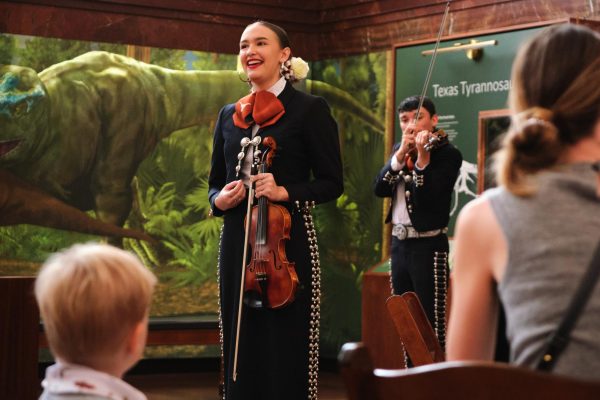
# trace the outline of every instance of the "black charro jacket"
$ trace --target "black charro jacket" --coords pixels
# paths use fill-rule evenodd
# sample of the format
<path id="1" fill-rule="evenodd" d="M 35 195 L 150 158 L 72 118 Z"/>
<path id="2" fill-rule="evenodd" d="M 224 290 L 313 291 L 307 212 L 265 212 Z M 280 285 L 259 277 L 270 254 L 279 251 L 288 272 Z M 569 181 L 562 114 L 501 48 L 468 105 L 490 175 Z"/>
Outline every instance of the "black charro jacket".
<path id="1" fill-rule="evenodd" d="M 449 220 L 449 215 L 453 190 L 462 162 L 462 155 L 456 147 L 449 143 L 432 150 L 429 164 L 424 170 L 420 171 L 416 168 L 411 175 L 406 166 L 400 171 L 393 171 L 391 167 L 392 157 L 387 163 L 381 170 L 375 181 L 374 188 L 375 195 L 379 197 L 392 197 L 391 205 L 386 218 L 386 223 L 391 222 L 392 208 L 395 201 L 397 183 L 408 173 L 415 178 L 405 183 L 405 197 L 412 225 L 418 231 L 422 232 L 447 227 Z M 393 147 L 392 158 L 400 146 L 400 142 Z"/>
<path id="2" fill-rule="evenodd" d="M 257 134 L 262 137 L 271 136 L 276 140 L 277 150 L 270 171 L 274 176 L 277 185 L 284 186 L 289 194 L 289 207 L 298 200 L 302 205 L 306 201 L 317 204 L 333 200 L 343 193 L 343 174 L 337 125 L 331 114 L 329 107 L 324 99 L 295 90 L 290 83 L 286 83 L 286 87 L 278 97 L 285 109 L 285 113 L 276 124 L 260 129 Z M 234 104 L 230 104 L 221 109 L 215 128 L 211 166 L 209 177 L 209 199 L 214 216 L 224 215 L 213 203 L 224 185 L 236 179 L 237 156 L 241 148 L 241 138 L 251 136 L 252 127 L 242 129 L 235 126 L 233 122 Z"/>

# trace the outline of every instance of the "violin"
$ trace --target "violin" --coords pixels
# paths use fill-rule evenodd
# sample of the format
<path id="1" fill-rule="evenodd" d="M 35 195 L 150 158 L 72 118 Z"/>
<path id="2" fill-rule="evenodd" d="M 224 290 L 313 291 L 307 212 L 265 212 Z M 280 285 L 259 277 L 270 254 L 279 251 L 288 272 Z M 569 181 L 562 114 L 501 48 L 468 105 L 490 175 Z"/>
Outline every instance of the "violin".
<path id="1" fill-rule="evenodd" d="M 428 142 L 424 145 L 425 150 L 429 152 L 433 150 L 443 146 L 449 143 L 448 136 L 442 129 L 438 129 L 429 137 Z"/>
<path id="2" fill-rule="evenodd" d="M 427 142 L 424 147 L 427 152 L 430 152 L 445 145 L 449 143 L 448 136 L 442 129 L 438 129 L 431 134 Z M 414 145 L 405 157 L 405 163 L 411 171 L 413 169 L 415 164 L 418 156 L 416 147 Z"/>
<path id="3" fill-rule="evenodd" d="M 283 206 L 269 202 L 265 196 L 258 198 L 258 204 L 252 207 L 250 227 L 249 244 L 251 248 L 250 260 L 246 266 L 246 270 L 244 278 L 244 301 L 248 306 L 258 308 L 281 308 L 293 302 L 295 297 L 299 282 L 294 263 L 287 260 L 285 249 L 285 242 L 290 239 L 291 219 L 289 211 Z M 263 154 L 258 172 L 265 173 L 271 165 L 276 151 L 276 141 L 271 137 L 265 137 L 262 142 L 266 149 Z"/>

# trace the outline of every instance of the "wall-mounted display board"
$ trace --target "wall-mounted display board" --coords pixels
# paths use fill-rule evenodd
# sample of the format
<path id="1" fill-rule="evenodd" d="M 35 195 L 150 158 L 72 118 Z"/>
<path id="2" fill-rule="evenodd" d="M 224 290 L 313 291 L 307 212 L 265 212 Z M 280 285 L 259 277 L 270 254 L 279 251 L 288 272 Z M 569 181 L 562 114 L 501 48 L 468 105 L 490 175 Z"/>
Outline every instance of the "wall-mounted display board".
<path id="1" fill-rule="evenodd" d="M 504 133 L 506 133 L 510 125 L 510 117 L 508 108 L 500 110 L 481 111 L 479 114 L 478 143 L 479 144 L 477 158 L 477 193 L 479 194 L 489 188 L 496 186 L 496 181 L 493 169 L 493 155 L 500 147 Z"/>
<path id="2" fill-rule="evenodd" d="M 455 194 L 451 211 L 450 235 L 452 235 L 456 216 L 463 205 L 478 194 L 478 156 L 479 142 L 478 137 L 480 113 L 492 110 L 506 109 L 509 89 L 511 85 L 510 74 L 513 61 L 520 44 L 544 27 L 538 27 L 442 41 L 439 48 L 453 47 L 458 43 L 467 44 L 474 40 L 479 42 L 488 41 L 496 41 L 496 45 L 482 48 L 483 52 L 478 60 L 468 58 L 465 50 L 438 53 L 429 85 L 426 93 L 435 103 L 439 118 L 438 127 L 443 129 L 448 133 L 450 141 L 461 150 L 464 159 L 460 174 L 455 187 Z M 395 90 L 394 97 L 396 106 L 404 97 L 421 94 L 431 56 L 421 53 L 434 48 L 434 42 L 424 44 L 410 45 L 402 45 L 395 48 Z M 395 119 L 395 139 L 399 142 L 401 135 L 396 114 Z"/>

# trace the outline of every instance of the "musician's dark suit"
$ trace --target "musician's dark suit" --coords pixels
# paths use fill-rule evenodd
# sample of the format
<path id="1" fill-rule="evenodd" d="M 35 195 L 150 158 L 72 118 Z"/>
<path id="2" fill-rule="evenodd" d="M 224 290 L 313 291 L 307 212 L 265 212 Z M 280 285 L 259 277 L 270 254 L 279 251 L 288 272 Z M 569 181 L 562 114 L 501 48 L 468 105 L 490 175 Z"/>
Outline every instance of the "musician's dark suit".
<path id="1" fill-rule="evenodd" d="M 404 183 L 406 204 L 412 226 L 419 232 L 433 231 L 447 227 L 453 190 L 462 162 L 462 155 L 452 144 L 448 143 L 431 151 L 430 161 L 424 170 L 414 169 L 412 174 L 405 165 L 402 171 L 394 171 L 391 165 L 392 157 L 382 169 L 377 177 L 374 188 L 375 194 L 380 197 L 392 197 L 391 205 L 386 220 L 386 224 L 392 220 L 392 209 L 395 204 L 398 184 Z M 445 295 L 447 287 L 448 269 L 447 265 L 448 239 L 445 233 L 436 236 L 401 240 L 392 235 L 391 263 L 392 275 L 392 285 L 394 294 L 401 294 L 408 291 L 415 291 L 420 299 L 431 323 L 443 345 L 444 339 Z M 394 146 L 392 158 L 400 146 L 400 142 Z M 407 183 L 403 175 L 409 176 Z M 438 309 L 436 313 L 436 297 Z"/>
<path id="2" fill-rule="evenodd" d="M 209 178 L 209 198 L 214 215 L 224 216 L 219 262 L 220 299 L 225 367 L 225 390 L 227 399 L 261 400 L 276 399 L 307 399 L 309 387 L 317 385 L 315 375 L 313 385 L 309 385 L 309 363 L 314 368 L 319 349 L 314 348 L 312 361 L 309 356 L 309 346 L 318 343 L 318 319 L 311 320 L 311 305 L 317 304 L 313 287 L 313 282 L 318 282 L 319 267 L 317 254 L 309 249 L 310 224 L 306 226 L 308 216 L 299 209 L 307 202 L 317 204 L 337 199 L 343 192 L 342 167 L 337 126 L 324 99 L 299 92 L 288 83 L 279 98 L 285 108 L 285 113 L 277 123 L 257 132 L 260 137 L 273 136 L 278 148 L 271 169 L 277 184 L 286 187 L 290 200 L 284 204 L 292 213 L 291 239 L 286 244 L 287 259 L 294 263 L 301 284 L 296 299 L 292 304 L 277 310 L 244 307 L 241 328 L 238 361 L 238 380 L 234 383 L 231 378 L 244 237 L 243 223 L 247 202 L 224 212 L 215 207 L 214 201 L 222 187 L 235 179 L 241 138 L 251 136 L 251 128 L 241 129 L 233 124 L 234 104 L 227 105 L 220 111 L 215 130 L 211 170 Z M 312 340 L 310 335 L 311 324 L 313 329 Z"/>

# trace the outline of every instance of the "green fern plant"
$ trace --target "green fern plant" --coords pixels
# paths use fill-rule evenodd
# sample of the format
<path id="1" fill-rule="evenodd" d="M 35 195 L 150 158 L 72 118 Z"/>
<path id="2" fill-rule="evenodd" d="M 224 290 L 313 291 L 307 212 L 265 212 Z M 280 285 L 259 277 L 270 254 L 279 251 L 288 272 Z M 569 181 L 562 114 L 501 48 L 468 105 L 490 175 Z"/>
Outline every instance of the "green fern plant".
<path id="1" fill-rule="evenodd" d="M 184 272 L 166 272 L 165 276 L 173 279 L 176 286 L 182 286 L 191 284 L 195 285 L 199 285 L 210 279 L 214 279 L 216 269 L 218 253 L 218 241 L 210 241 L 202 242 L 194 231 L 192 225 L 178 231 L 178 234 L 164 239 L 162 243 L 173 252 L 173 257 L 168 264 L 172 266 L 176 266 L 185 268 Z"/>
<path id="2" fill-rule="evenodd" d="M 138 173 L 139 187 L 138 199 L 139 209 L 144 230 L 159 240 L 159 246 L 151 246 L 143 242 L 130 243 L 130 248 L 144 260 L 154 266 L 172 267 L 160 272 L 161 277 L 174 282 L 176 286 L 199 284 L 214 276 L 217 260 L 219 237 L 222 219 L 208 218 L 210 208 L 207 197 L 207 189 L 205 153 L 189 150 L 208 145 L 208 139 L 204 136 L 200 137 L 189 134 L 198 130 L 181 130 L 161 142 L 152 156 L 143 163 Z"/>

